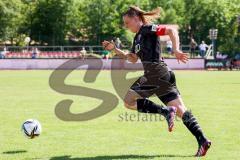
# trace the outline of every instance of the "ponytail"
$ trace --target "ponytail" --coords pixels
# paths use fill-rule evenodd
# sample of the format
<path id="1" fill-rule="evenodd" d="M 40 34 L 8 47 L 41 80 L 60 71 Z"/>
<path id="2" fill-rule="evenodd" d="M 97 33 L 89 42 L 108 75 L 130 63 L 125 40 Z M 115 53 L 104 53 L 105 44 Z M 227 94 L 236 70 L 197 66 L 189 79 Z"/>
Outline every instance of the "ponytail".
<path id="1" fill-rule="evenodd" d="M 144 24 L 148 24 L 157 19 L 160 17 L 161 8 L 160 7 L 156 7 L 158 8 L 151 10 L 153 11 L 148 11 L 148 12 L 143 10 L 136 6 L 130 6 L 128 10 L 122 15 L 124 16 L 128 16 L 130 17 L 137 16 L 141 19 Z"/>

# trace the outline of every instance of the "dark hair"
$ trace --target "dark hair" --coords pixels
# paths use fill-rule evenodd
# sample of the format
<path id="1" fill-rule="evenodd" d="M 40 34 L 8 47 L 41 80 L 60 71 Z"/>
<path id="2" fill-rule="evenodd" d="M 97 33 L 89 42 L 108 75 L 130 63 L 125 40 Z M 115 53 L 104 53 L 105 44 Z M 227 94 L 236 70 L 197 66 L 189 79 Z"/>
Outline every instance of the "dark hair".
<path id="1" fill-rule="evenodd" d="M 151 10 L 153 11 L 148 11 L 148 12 L 143 10 L 136 6 L 130 6 L 128 10 L 124 13 L 123 12 L 123 16 L 127 16 L 132 17 L 136 16 L 140 18 L 143 22 L 144 24 L 148 24 L 160 17 L 161 8 L 160 7 L 156 7 L 158 8 Z"/>

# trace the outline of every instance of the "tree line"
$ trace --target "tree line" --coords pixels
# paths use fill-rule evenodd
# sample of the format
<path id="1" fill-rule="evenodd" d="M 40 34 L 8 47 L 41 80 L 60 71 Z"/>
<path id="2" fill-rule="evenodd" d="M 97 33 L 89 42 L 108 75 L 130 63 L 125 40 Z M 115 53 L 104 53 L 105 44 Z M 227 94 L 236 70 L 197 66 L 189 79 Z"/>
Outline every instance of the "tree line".
<path id="1" fill-rule="evenodd" d="M 209 29 L 214 28 L 218 29 L 218 37 L 217 42 L 218 50 L 226 54 L 232 55 L 240 52 L 240 22 L 237 20 L 240 15 L 240 0 L 152 0 L 0 0 L 0 43 L 5 44 L 22 46 L 26 45 L 25 38 L 30 36 L 31 40 L 30 44 L 41 45 L 99 45 L 102 40 L 118 37 L 127 44 L 130 45 L 133 37 L 133 34 L 126 30 L 123 26 L 121 14 L 131 5 L 136 5 L 145 10 L 150 10 L 161 6 L 161 18 L 155 23 L 162 24 L 178 24 L 182 44 L 189 44 L 192 37 L 199 43 L 203 40 L 210 44 L 209 36 Z"/>

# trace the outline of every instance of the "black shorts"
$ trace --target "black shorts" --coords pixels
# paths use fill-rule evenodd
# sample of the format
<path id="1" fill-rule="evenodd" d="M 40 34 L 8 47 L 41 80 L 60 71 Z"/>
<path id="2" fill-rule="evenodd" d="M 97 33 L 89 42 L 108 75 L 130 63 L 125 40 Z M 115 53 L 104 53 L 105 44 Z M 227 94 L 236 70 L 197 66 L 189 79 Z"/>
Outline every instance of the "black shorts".
<path id="1" fill-rule="evenodd" d="M 166 104 L 171 101 L 176 99 L 179 97 L 180 93 L 176 85 L 176 81 L 174 72 L 172 71 L 166 71 L 164 75 L 159 75 L 147 76 L 145 75 L 141 77 L 136 81 L 134 83 L 131 87 L 131 89 L 138 93 L 141 97 L 146 98 L 147 98 L 155 94 L 156 95 L 157 95 L 160 100 L 165 104 Z"/>

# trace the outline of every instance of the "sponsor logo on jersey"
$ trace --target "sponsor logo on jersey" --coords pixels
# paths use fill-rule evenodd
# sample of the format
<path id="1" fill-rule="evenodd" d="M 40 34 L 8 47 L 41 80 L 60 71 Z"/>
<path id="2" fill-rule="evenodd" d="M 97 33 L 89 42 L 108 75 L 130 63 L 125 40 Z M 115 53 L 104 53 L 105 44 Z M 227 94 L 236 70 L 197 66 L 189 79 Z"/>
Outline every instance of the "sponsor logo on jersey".
<path id="1" fill-rule="evenodd" d="M 141 49 L 140 44 L 136 44 L 138 45 L 135 45 L 135 53 L 138 53 L 140 50 Z"/>
<path id="2" fill-rule="evenodd" d="M 152 25 L 151 31 L 156 32 L 157 30 L 157 25 Z"/>

